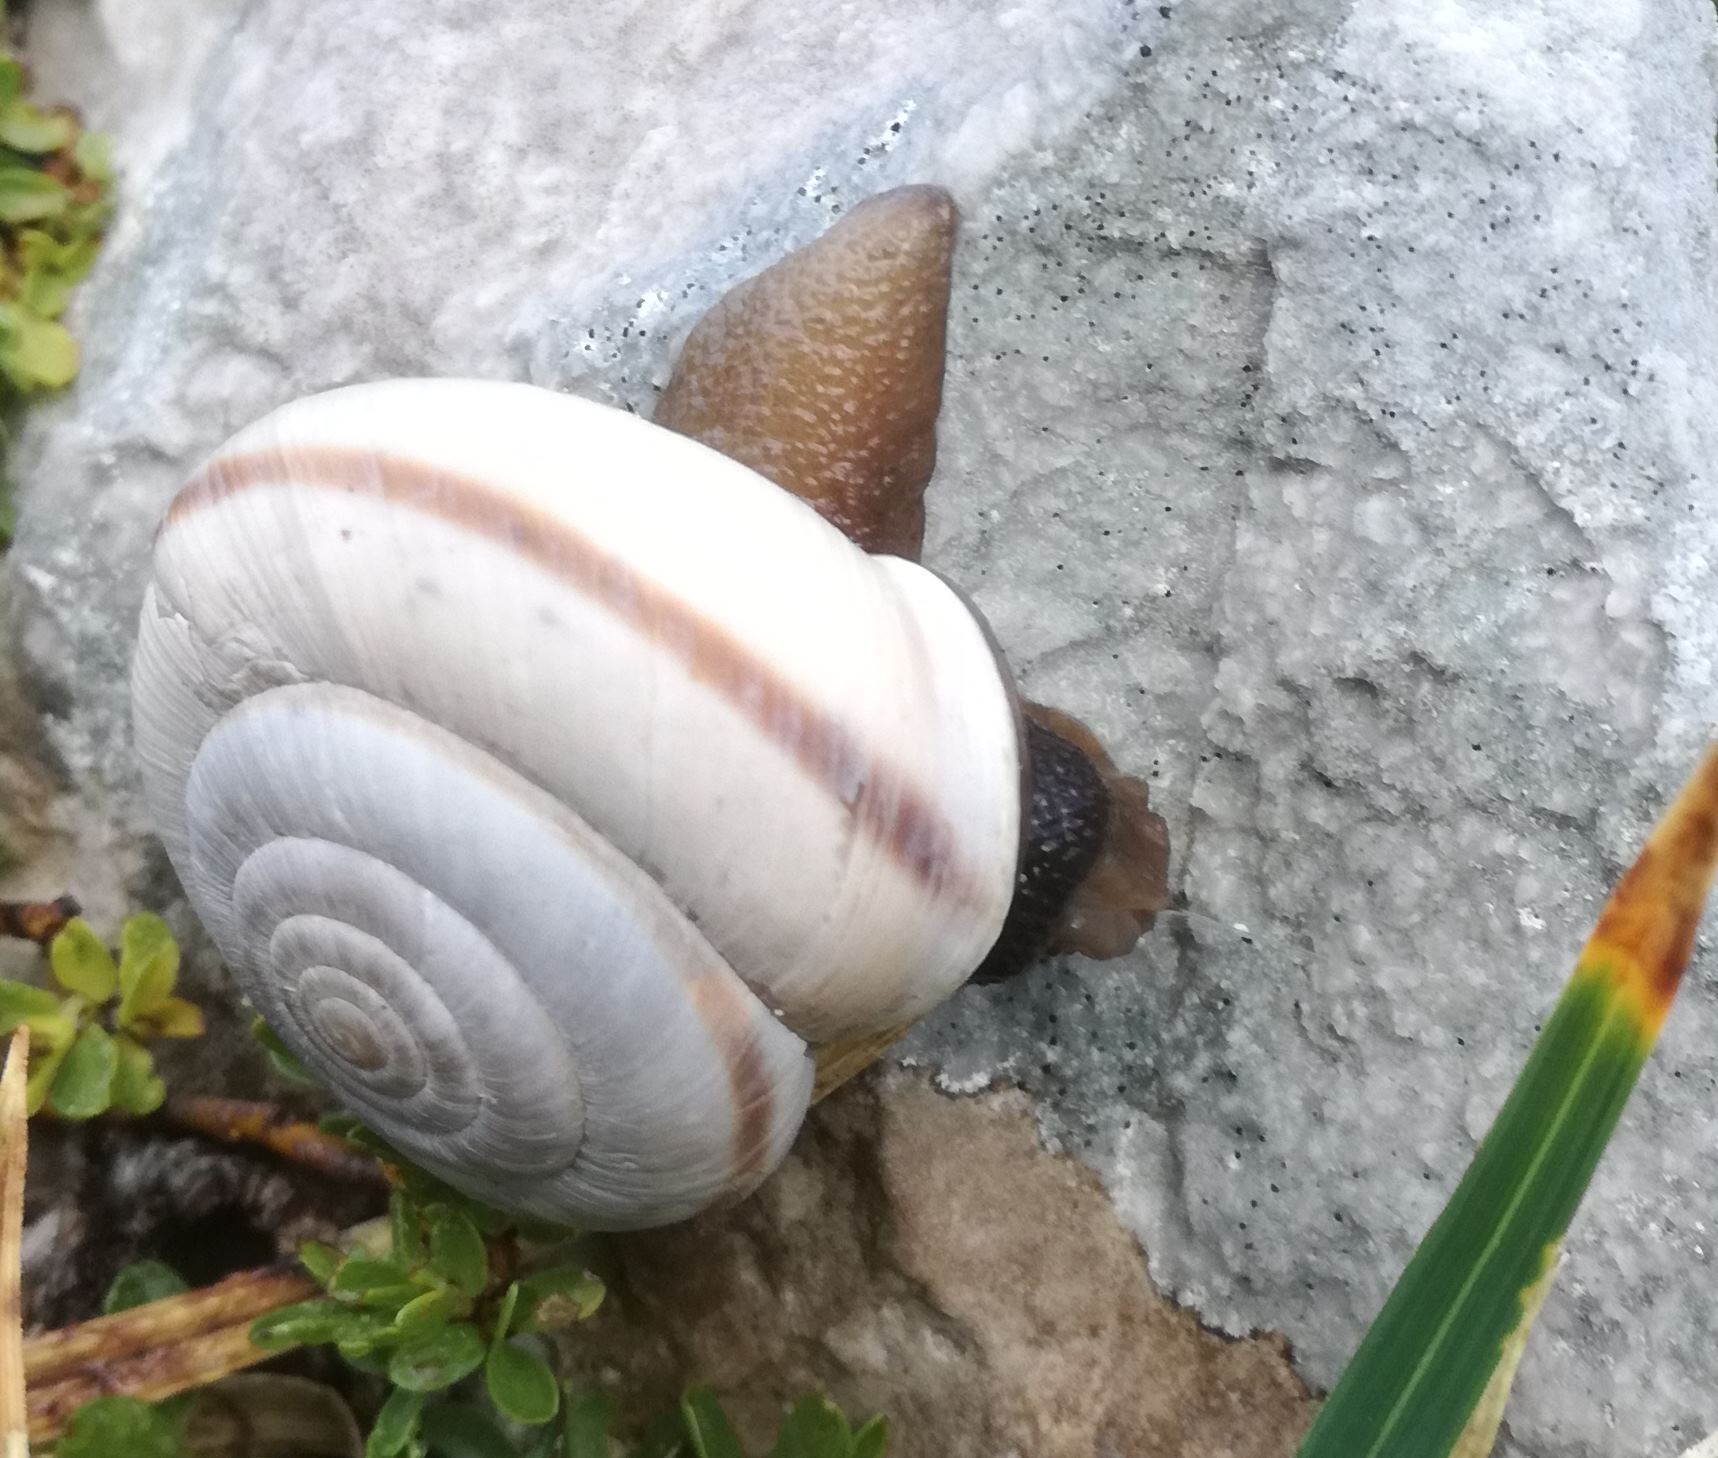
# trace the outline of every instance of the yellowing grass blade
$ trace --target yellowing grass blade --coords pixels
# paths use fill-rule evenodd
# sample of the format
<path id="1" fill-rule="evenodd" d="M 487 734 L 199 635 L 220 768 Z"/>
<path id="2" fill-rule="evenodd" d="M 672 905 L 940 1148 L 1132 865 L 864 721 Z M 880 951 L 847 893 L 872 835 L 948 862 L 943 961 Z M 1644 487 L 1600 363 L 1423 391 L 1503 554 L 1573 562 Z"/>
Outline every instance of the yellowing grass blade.
<path id="1" fill-rule="evenodd" d="M 1450 1201 L 1421 1244 L 1300 1447 L 1299 1458 L 1482 1458 L 1489 1452 L 1526 1334 L 1550 1285 L 1561 1241 L 1654 1042 L 1681 980 L 1718 856 L 1718 748 L 1707 754 L 1613 894 L 1502 1110 Z"/>

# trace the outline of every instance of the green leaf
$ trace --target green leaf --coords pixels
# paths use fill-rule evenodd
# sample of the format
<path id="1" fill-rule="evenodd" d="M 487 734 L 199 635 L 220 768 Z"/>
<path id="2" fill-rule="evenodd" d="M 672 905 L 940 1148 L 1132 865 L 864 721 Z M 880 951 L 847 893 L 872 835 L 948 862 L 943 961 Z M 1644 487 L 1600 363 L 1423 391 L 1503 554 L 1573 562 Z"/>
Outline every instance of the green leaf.
<path id="1" fill-rule="evenodd" d="M 128 1397 L 102 1397 L 83 1404 L 71 1416 L 65 1433 L 55 1448 L 56 1458 L 182 1458 L 182 1450 L 170 1419 L 144 1402 Z"/>
<path id="2" fill-rule="evenodd" d="M 70 1049 L 71 1041 L 59 1046 L 49 1046 L 39 1057 L 35 1052 L 32 1037 L 32 1054 L 26 1082 L 26 1110 L 31 1117 L 37 1114 L 44 1106 Z"/>
<path id="3" fill-rule="evenodd" d="M 98 240 L 110 219 L 113 211 L 111 202 L 103 198 L 87 202 L 74 202 L 63 215 L 54 220 L 56 231 L 70 240 Z"/>
<path id="4" fill-rule="evenodd" d="M 680 1406 L 685 1432 L 698 1458 L 745 1458 L 737 1436 L 713 1393 L 708 1388 L 694 1387 L 687 1390 L 681 1400 Z"/>
<path id="5" fill-rule="evenodd" d="M 54 321 L 38 317 L 13 302 L 0 301 L 0 371 L 22 392 L 62 388 L 76 376 L 80 360 L 78 346 L 63 326 Z"/>
<path id="6" fill-rule="evenodd" d="M 48 113 L 21 99 L 15 99 L 0 108 L 0 143 L 21 152 L 38 155 L 57 152 L 71 145 L 77 134 L 76 121 L 63 113 Z"/>
<path id="7" fill-rule="evenodd" d="M 1550 1279 L 1557 1250 L 1658 1034 L 1682 977 L 1718 859 L 1718 748 L 1706 756 L 1613 894 L 1508 1098 L 1447 1206 L 1431 1228 L 1302 1442 L 1299 1458 L 1439 1458 L 1489 1452 L 1501 1416 L 1511 1374 Z"/>
<path id="8" fill-rule="evenodd" d="M 494 1418 L 480 1408 L 465 1402 L 452 1401 L 438 1403 L 425 1413 L 424 1430 L 430 1451 L 437 1458 L 518 1458 L 519 1450 Z M 605 1450 L 600 1458 L 609 1458 Z"/>
<path id="9" fill-rule="evenodd" d="M 425 1397 L 422 1392 L 396 1389 L 389 1396 L 380 1410 L 365 1445 L 364 1458 L 397 1458 L 418 1429 Z"/>
<path id="10" fill-rule="evenodd" d="M 331 1299 L 317 1298 L 277 1309 L 259 1316 L 251 1325 L 249 1336 L 253 1344 L 266 1350 L 279 1351 L 306 1344 L 318 1344 L 336 1340 L 349 1326 L 354 1313 Z"/>
<path id="11" fill-rule="evenodd" d="M 398 1190 L 389 1197 L 389 1217 L 393 1259 L 410 1270 L 424 1263 L 426 1251 L 422 1230 L 421 1212 Z"/>
<path id="12" fill-rule="evenodd" d="M 40 1019 L 61 1019 L 61 998 L 52 992 L 23 982 L 0 980 L 0 1031 L 9 1033 L 22 1023 L 30 1023 L 34 1035 Z"/>
<path id="13" fill-rule="evenodd" d="M 336 1273 L 346 1257 L 338 1248 L 321 1242 L 307 1241 L 300 1245 L 297 1251 L 298 1258 L 312 1277 L 326 1288 L 330 1285 Z"/>
<path id="14" fill-rule="evenodd" d="M 73 997 L 62 1001 L 50 992 L 20 982 L 0 981 L 0 1034 L 9 1034 L 22 1024 L 30 1028 L 30 1059 L 27 1083 L 27 1110 L 32 1116 L 42 1108 L 65 1054 L 77 1036 L 79 1011 L 84 1004 L 81 998 Z"/>
<path id="15" fill-rule="evenodd" d="M 329 1293 L 336 1298 L 353 1302 L 367 1301 L 375 1291 L 406 1287 L 415 1293 L 417 1288 L 409 1286 L 409 1272 L 394 1262 L 361 1255 L 352 1255 L 342 1263 L 328 1285 Z"/>
<path id="16" fill-rule="evenodd" d="M 1547 1247 L 1540 1280 L 1522 1297 L 1519 1324 L 1504 1344 L 1501 1358 L 1492 1373 L 1489 1383 L 1453 1450 L 1453 1458 L 1488 1458 L 1493 1450 L 1505 1407 L 1529 1334 L 1553 1283 L 1560 1247 Z"/>
<path id="17" fill-rule="evenodd" d="M 445 1287 L 419 1293 L 400 1307 L 395 1316 L 395 1327 L 404 1335 L 445 1325 L 450 1321 L 464 1318 L 470 1314 L 470 1301 L 455 1290 Z"/>
<path id="18" fill-rule="evenodd" d="M 400 1313 L 424 1294 L 422 1286 L 414 1283 L 401 1283 L 390 1286 L 373 1288 L 365 1293 L 361 1304 L 366 1308 L 388 1312 L 391 1323 L 398 1329 Z"/>
<path id="19" fill-rule="evenodd" d="M 342 1351 L 340 1354 L 345 1363 L 358 1371 L 385 1379 L 387 1368 L 387 1357 L 385 1353 L 376 1350 Z"/>
<path id="20" fill-rule="evenodd" d="M 0 104 L 9 102 L 23 93 L 25 79 L 22 65 L 15 59 L 9 56 L 0 57 Z M 0 16 L 4 15 L 3 7 L 0 7 Z"/>
<path id="21" fill-rule="evenodd" d="M 546 1362 L 538 1354 L 503 1341 L 492 1347 L 484 1363 L 485 1384 L 492 1401 L 503 1414 L 521 1423 L 538 1424 L 550 1421 L 558 1409 L 560 1396 L 558 1383 Z"/>
<path id="22" fill-rule="evenodd" d="M 148 1010 L 133 1013 L 127 1028 L 139 1037 L 181 1039 L 201 1036 L 206 1029 L 202 1010 L 190 1001 L 179 997 L 167 997 Z"/>
<path id="23" fill-rule="evenodd" d="M 82 1030 L 66 1055 L 53 1082 L 50 1101 L 55 1112 L 63 1118 L 78 1120 L 95 1117 L 111 1106 L 113 1085 L 118 1066 L 118 1053 L 113 1037 L 98 1025 L 92 1024 Z"/>
<path id="24" fill-rule="evenodd" d="M 434 1205 L 425 1210 L 429 1231 L 430 1267 L 471 1297 L 479 1296 L 488 1284 L 488 1258 L 483 1238 L 471 1217 L 462 1210 L 443 1205 Z"/>
<path id="25" fill-rule="evenodd" d="M 443 1205 L 464 1213 L 485 1236 L 492 1236 L 511 1230 L 524 1231 L 530 1223 L 517 1216 L 491 1208 L 471 1199 L 434 1176 L 403 1159 L 398 1152 L 377 1141 L 378 1156 L 397 1166 L 406 1195 L 420 1206 Z M 558 1237 L 568 1233 L 559 1227 L 544 1227 Z M 374 1141 L 377 1137 L 364 1129 L 363 1136 Z"/>
<path id="26" fill-rule="evenodd" d="M 512 1327 L 513 1318 L 520 1294 L 520 1284 L 516 1281 L 509 1285 L 495 1317 L 490 1339 L 490 1345 L 492 1350 L 506 1340 Z"/>
<path id="27" fill-rule="evenodd" d="M 175 988 L 180 960 L 180 951 L 167 925 L 160 917 L 147 913 L 130 916 L 122 926 L 118 984 L 122 995 L 117 1017 L 121 1027 L 128 1026 L 136 1016 L 151 1012 L 167 1000 Z"/>
<path id="28" fill-rule="evenodd" d="M 69 303 L 75 281 L 47 269 L 35 268 L 26 271 L 18 288 L 17 297 L 20 306 L 28 312 L 44 319 L 58 319 Z"/>
<path id="29" fill-rule="evenodd" d="M 117 968 L 107 947 L 82 917 L 73 917 L 54 938 L 50 947 L 50 965 L 55 978 L 66 990 L 78 994 L 94 1004 L 101 1004 L 112 998 L 119 985 Z"/>
<path id="30" fill-rule="evenodd" d="M 342 1357 L 354 1362 L 380 1350 L 396 1347 L 400 1339 L 394 1324 L 394 1312 L 374 1309 L 345 1307 L 340 1327 L 333 1340 Z"/>
<path id="31" fill-rule="evenodd" d="M 797 1402 L 780 1428 L 769 1458 L 847 1458 L 851 1440 L 847 1422 L 835 1404 L 822 1394 L 810 1394 Z"/>
<path id="32" fill-rule="evenodd" d="M 880 1415 L 870 1419 L 854 1434 L 851 1451 L 851 1458 L 886 1458 L 889 1442 L 889 1427 L 886 1419 Z"/>
<path id="33" fill-rule="evenodd" d="M 589 1318 L 599 1307 L 606 1293 L 602 1281 L 580 1266 L 568 1266 L 535 1273 L 519 1282 L 522 1314 L 514 1329 L 522 1331 L 555 1330 Z"/>
<path id="34" fill-rule="evenodd" d="M 98 239 L 71 239 L 62 241 L 46 230 L 26 228 L 20 231 L 17 242 L 17 254 L 20 265 L 27 271 L 40 271 L 71 283 L 79 281 L 89 273 L 99 250 Z"/>
<path id="35" fill-rule="evenodd" d="M 110 1315 L 174 1295 L 189 1290 L 186 1282 L 169 1266 L 157 1260 L 142 1260 L 124 1267 L 116 1276 L 106 1292 L 102 1305 L 103 1315 Z"/>
<path id="36" fill-rule="evenodd" d="M 56 217 L 65 212 L 71 200 L 71 193 L 62 183 L 29 165 L 0 165 L 0 222 L 13 223 L 37 221 Z"/>
<path id="37" fill-rule="evenodd" d="M 563 1431 L 563 1458 L 610 1458 L 609 1433 L 616 1415 L 613 1402 L 601 1394 L 589 1393 L 573 1399 L 570 1395 L 566 1407 Z"/>
<path id="38" fill-rule="evenodd" d="M 44 1028 L 32 1027 L 28 1070 L 26 1103 L 27 1113 L 32 1116 L 39 1112 L 46 1102 L 64 1060 L 77 1036 L 76 1024 L 70 1017 Z"/>
<path id="39" fill-rule="evenodd" d="M 477 1369 L 485 1360 L 484 1343 L 476 1328 L 468 1324 L 456 1324 L 415 1335 L 401 1342 L 390 1358 L 388 1376 L 394 1384 L 412 1391 L 425 1392 L 450 1386 Z"/>
<path id="40" fill-rule="evenodd" d="M 113 180 L 115 172 L 112 156 L 112 139 L 107 134 L 86 132 L 79 136 L 73 147 L 73 157 L 83 175 L 95 181 L 106 183 Z"/>
<path id="41" fill-rule="evenodd" d="M 145 1115 L 159 1108 L 165 1099 L 165 1085 L 155 1071 L 152 1054 L 127 1035 L 119 1034 L 114 1038 L 118 1062 L 111 1093 L 112 1105 L 133 1115 Z"/>

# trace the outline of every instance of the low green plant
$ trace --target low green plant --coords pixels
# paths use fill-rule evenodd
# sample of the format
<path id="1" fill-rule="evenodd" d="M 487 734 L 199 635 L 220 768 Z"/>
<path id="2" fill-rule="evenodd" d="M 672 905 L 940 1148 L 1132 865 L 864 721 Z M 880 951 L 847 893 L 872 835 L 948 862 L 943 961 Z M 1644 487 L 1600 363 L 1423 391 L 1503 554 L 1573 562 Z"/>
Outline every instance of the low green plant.
<path id="1" fill-rule="evenodd" d="M 594 1314 L 605 1292 L 601 1283 L 580 1265 L 560 1265 L 508 1280 L 519 1218 L 482 1206 L 416 1167 L 352 1117 L 334 1114 L 321 1126 L 383 1160 L 399 1182 L 386 1223 L 346 1252 L 317 1242 L 300 1248 L 300 1260 L 328 1295 L 262 1316 L 252 1325 L 252 1343 L 273 1350 L 330 1342 L 349 1362 L 386 1375 L 393 1386 L 366 1441 L 367 1458 L 615 1458 L 615 1407 L 606 1397 L 564 1393 L 544 1359 L 514 1339 L 569 1326 Z M 885 1458 L 888 1424 L 877 1416 L 854 1429 L 826 1396 L 805 1396 L 787 1416 L 767 1458 Z M 654 1427 L 628 1458 L 748 1458 L 713 1393 L 694 1386 Z M 313 1088 L 318 1082 L 260 1017 L 250 1029 L 280 1076 Z M 552 1243 L 567 1231 L 525 1223 L 521 1233 Z M 451 1394 L 466 1379 L 479 1380 L 486 1403 Z"/>
<path id="2" fill-rule="evenodd" d="M 386 1220 L 362 1232 L 351 1250 L 307 1246 L 303 1259 L 330 1295 L 264 1316 L 252 1336 L 274 1350 L 328 1341 L 360 1368 L 388 1375 L 394 1384 L 365 1442 L 365 1458 L 760 1458 L 886 1458 L 890 1433 L 879 1415 L 855 1425 L 822 1393 L 805 1396 L 787 1413 L 768 1452 L 749 1455 L 713 1392 L 693 1386 L 633 1444 L 616 1434 L 617 1407 L 609 1397 L 561 1387 L 534 1354 L 512 1345 L 510 1337 L 560 1328 L 594 1314 L 603 1288 L 586 1270 L 567 1264 L 503 1282 L 511 1235 L 485 1207 L 445 1201 L 443 1187 L 426 1176 L 419 1192 L 395 1197 Z M 187 1439 L 200 1396 L 196 1389 L 154 1404 L 125 1395 L 97 1399 L 79 1408 L 53 1450 L 57 1458 L 190 1458 L 196 1445 Z M 114 1314 L 188 1289 L 175 1270 L 147 1259 L 122 1269 L 105 1294 L 103 1313 Z M 439 1322 L 422 1317 L 438 1291 L 447 1315 Z M 472 1331 L 426 1343 L 421 1333 Z M 496 1350 L 516 1350 L 522 1360 L 495 1361 Z M 399 1319 L 417 1301 L 420 1316 Z"/>
<path id="3" fill-rule="evenodd" d="M 513 1423 L 535 1426 L 549 1423 L 560 1410 L 561 1390 L 545 1359 L 520 1339 L 587 1319 L 603 1299 L 603 1285 L 579 1264 L 552 1265 L 517 1277 L 518 1239 L 514 1219 L 478 1205 L 353 1129 L 337 1125 L 352 1138 L 379 1150 L 404 1184 L 391 1198 L 388 1217 L 348 1250 L 311 1242 L 300 1249 L 300 1260 L 327 1295 L 269 1313 L 252 1324 L 251 1341 L 267 1351 L 328 1342 L 358 1366 L 387 1375 L 393 1389 L 378 1417 L 365 1452 L 371 1458 L 422 1451 L 422 1420 L 431 1396 L 478 1375 L 490 1403 Z"/>
<path id="4" fill-rule="evenodd" d="M 127 1396 L 97 1398 L 81 1406 L 70 1418 L 66 1431 L 54 1447 L 55 1458 L 189 1458 L 180 1439 L 175 1410 L 166 1404 L 152 1405 Z"/>
<path id="5" fill-rule="evenodd" d="M 141 1115 L 160 1107 L 166 1093 L 147 1044 L 159 1038 L 192 1038 L 204 1032 L 203 1012 L 194 1004 L 174 994 L 181 953 L 165 923 L 152 913 L 130 916 L 122 926 L 118 960 L 82 918 L 73 918 L 50 944 L 49 965 L 57 990 L 0 979 L 0 1032 L 9 1034 L 21 1024 L 29 1027 L 31 1044 L 27 1110 L 33 1115 L 45 1107 L 64 1118 L 84 1120 L 113 1109 Z"/>
<path id="6" fill-rule="evenodd" d="M 182 1293 L 190 1289 L 178 1272 L 163 1262 L 146 1258 L 122 1269 L 111 1284 L 105 1295 L 102 1308 L 103 1315 L 111 1315 Z"/>
<path id="7" fill-rule="evenodd" d="M 669 1458 L 887 1458 L 889 1427 L 880 1415 L 854 1426 L 831 1400 L 818 1393 L 801 1398 L 785 1417 L 767 1454 L 747 1454 L 720 1403 L 708 1389 L 693 1388 L 635 1444 L 627 1447 L 615 1433 L 616 1406 L 606 1397 L 569 1391 L 563 1395 L 559 1421 L 524 1434 L 479 1403 L 460 1398 L 433 1399 L 420 1408 L 403 1440 L 386 1408 L 371 1432 L 365 1454 L 388 1450 L 428 1458 Z M 192 1458 L 181 1432 L 190 1403 L 179 1399 L 153 1406 L 133 1398 L 109 1396 L 80 1407 L 54 1451 L 56 1458 Z"/>
<path id="8" fill-rule="evenodd" d="M 108 138 L 85 131 L 70 108 L 41 109 L 28 95 L 28 76 L 19 58 L 0 50 L 0 421 L 31 396 L 65 387 L 76 375 L 80 361 L 78 345 L 60 321 L 74 287 L 92 268 L 110 215 L 113 174 Z M 0 544 L 10 535 L 12 514 L 9 491 L 0 491 Z M 5 443 L 5 428 L 0 425 L 0 446 Z"/>

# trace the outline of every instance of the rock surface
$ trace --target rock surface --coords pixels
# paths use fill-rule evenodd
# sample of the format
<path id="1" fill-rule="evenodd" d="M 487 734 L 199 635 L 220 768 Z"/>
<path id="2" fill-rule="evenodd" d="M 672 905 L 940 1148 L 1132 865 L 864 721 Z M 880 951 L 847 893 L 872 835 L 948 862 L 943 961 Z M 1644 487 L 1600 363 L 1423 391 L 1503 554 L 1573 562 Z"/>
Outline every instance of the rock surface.
<path id="1" fill-rule="evenodd" d="M 574 1365 L 623 1391 L 671 1402 L 687 1371 L 704 1374 L 722 1390 L 753 1451 L 764 1451 L 783 1404 L 815 1386 L 829 1391 L 850 1414 L 889 1413 L 899 1458 L 1092 1458 L 1289 1458 L 1313 1410 L 1278 1337 L 1233 1342 L 1206 1330 L 1152 1287 L 1138 1248 L 1089 1170 L 1041 1150 L 1031 1104 L 1017 1093 L 950 1101 L 920 1079 L 897 1075 L 844 1093 L 819 1110 L 779 1176 L 741 1209 L 617 1244 L 610 1300 L 596 1321 L 568 1343 Z"/>
<path id="2" fill-rule="evenodd" d="M 38 7 L 32 22 L 45 81 L 118 131 L 130 178 L 123 225 L 78 308 L 89 361 L 76 391 L 42 414 L 18 461 L 27 483 L 13 575 L 25 685 L 49 720 L 48 758 L 105 829 L 81 837 L 80 874 L 159 900 L 159 866 L 137 861 L 123 673 L 151 524 L 190 462 L 235 427 L 299 392 L 392 372 L 505 374 L 647 408 L 676 341 L 719 288 L 812 234 L 851 200 L 901 181 L 947 180 L 964 210 L 942 450 L 926 558 L 976 594 L 1034 696 L 1084 714 L 1154 786 L 1177 841 L 1181 916 L 1121 969 L 1073 965 L 957 1001 L 906 1050 L 957 1090 L 1009 1079 L 1031 1091 L 1046 1135 L 1097 1170 L 1163 1287 L 1224 1328 L 1282 1330 L 1312 1383 L 1328 1383 L 1486 1126 L 1605 889 L 1712 727 L 1716 654 L 1713 12 L 1702 0 L 1596 8 L 1573 0 L 1052 2 L 978 8 L 949 1 L 554 6 L 546 0 L 446 0 L 435 6 L 107 1 Z M 1520 1456 L 1670 1453 L 1718 1423 L 1707 1315 L 1718 1296 L 1718 1014 L 1706 948 L 1588 1202 L 1519 1385 L 1509 1441 Z"/>

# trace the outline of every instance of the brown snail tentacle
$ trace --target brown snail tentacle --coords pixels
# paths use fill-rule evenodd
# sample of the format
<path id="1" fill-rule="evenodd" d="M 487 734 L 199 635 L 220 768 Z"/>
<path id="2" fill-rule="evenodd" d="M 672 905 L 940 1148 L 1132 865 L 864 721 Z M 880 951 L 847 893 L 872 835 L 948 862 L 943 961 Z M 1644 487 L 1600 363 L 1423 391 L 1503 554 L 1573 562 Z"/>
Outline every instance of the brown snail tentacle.
<path id="1" fill-rule="evenodd" d="M 654 416 L 655 423 L 698 440 L 764 475 L 812 506 L 865 550 L 919 559 L 924 525 L 923 497 L 936 460 L 935 422 L 940 408 L 956 211 L 948 192 L 933 186 L 907 186 L 870 198 L 816 240 L 731 290 L 694 326 Z"/>

